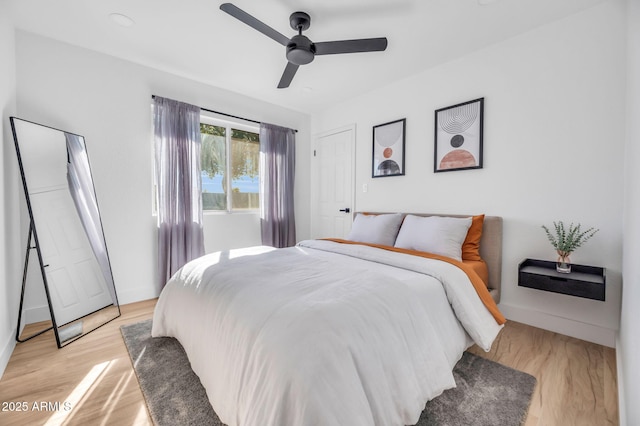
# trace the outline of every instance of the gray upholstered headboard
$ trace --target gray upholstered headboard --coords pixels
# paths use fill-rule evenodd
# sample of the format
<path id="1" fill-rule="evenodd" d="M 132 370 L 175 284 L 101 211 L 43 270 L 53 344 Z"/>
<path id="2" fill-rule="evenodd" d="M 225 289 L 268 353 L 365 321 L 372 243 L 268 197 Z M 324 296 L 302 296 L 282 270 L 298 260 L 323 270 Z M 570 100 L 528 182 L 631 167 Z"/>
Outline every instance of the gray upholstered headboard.
<path id="1" fill-rule="evenodd" d="M 487 264 L 489 277 L 488 287 L 490 292 L 497 304 L 500 300 L 501 284 L 502 260 L 502 247 L 503 225 L 502 217 L 496 216 L 487 216 L 485 215 L 482 234 L 480 242 L 480 254 Z M 473 215 L 414 213 L 406 213 L 421 216 L 437 216 L 460 217 L 469 217 Z M 372 214 L 384 214 L 382 213 L 366 212 Z"/>

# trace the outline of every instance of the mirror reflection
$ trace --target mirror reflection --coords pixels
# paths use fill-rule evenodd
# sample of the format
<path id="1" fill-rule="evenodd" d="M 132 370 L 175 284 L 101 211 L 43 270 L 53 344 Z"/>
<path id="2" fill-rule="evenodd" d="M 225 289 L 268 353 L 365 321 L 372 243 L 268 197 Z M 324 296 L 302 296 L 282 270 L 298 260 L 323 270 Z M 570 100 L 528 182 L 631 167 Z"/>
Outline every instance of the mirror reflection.
<path id="1" fill-rule="evenodd" d="M 31 224 L 30 234 L 33 248 L 37 253 L 58 347 L 61 347 L 119 316 L 120 312 L 107 250 L 84 138 L 81 136 L 13 117 L 11 121 Z M 26 263 L 30 256 L 27 248 Z"/>

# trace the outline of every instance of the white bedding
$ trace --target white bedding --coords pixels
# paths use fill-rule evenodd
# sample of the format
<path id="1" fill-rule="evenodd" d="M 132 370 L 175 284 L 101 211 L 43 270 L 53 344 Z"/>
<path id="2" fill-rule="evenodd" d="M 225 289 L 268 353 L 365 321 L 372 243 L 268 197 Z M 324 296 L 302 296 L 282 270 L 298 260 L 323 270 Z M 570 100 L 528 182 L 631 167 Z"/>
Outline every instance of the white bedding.
<path id="1" fill-rule="evenodd" d="M 426 402 L 455 385 L 451 370 L 472 339 L 487 351 L 500 329 L 477 296 L 466 275 L 454 266 L 446 263 L 363 246 L 347 245 L 326 241 L 303 241 L 296 247 L 281 249 L 258 247 L 211 254 L 186 264 L 165 286 L 154 312 L 152 335 L 176 337 L 185 349 L 195 373 L 200 377 L 212 406 L 222 421 L 230 426 L 339 425 L 404 425 L 416 423 Z"/>

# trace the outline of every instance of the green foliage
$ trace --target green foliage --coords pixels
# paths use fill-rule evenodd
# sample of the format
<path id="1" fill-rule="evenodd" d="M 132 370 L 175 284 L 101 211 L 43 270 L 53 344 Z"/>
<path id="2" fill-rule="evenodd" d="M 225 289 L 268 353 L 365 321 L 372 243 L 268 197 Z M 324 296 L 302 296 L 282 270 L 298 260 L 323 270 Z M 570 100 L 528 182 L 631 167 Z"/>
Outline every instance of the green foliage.
<path id="1" fill-rule="evenodd" d="M 552 234 L 550 230 L 544 225 L 541 226 L 545 230 L 547 237 L 560 256 L 564 257 L 567 256 L 581 246 L 600 230 L 592 227 L 584 231 L 581 230 L 581 224 L 574 225 L 572 222 L 567 230 L 564 224 L 562 221 L 557 222 L 553 222 L 555 234 Z"/>
<path id="2" fill-rule="evenodd" d="M 253 178 L 257 177 L 259 173 L 259 134 L 235 129 L 231 129 L 231 168 L 232 180 L 243 176 L 247 176 Z M 223 127 L 202 123 L 200 124 L 201 136 L 201 167 L 211 179 L 217 174 L 223 174 L 223 187 L 226 188 L 226 129 Z"/>
<path id="3" fill-rule="evenodd" d="M 245 141 L 250 142 L 259 143 L 259 134 L 251 132 L 234 129 L 232 127 L 232 139 L 243 140 L 247 140 Z"/>
<path id="4" fill-rule="evenodd" d="M 259 142 L 246 139 L 237 139 L 233 137 L 231 143 L 232 155 L 231 172 L 234 179 L 241 176 L 247 176 L 253 178 L 257 177 L 259 173 Z"/>
<path id="5" fill-rule="evenodd" d="M 202 123 L 200 123 L 200 130 L 201 134 L 206 134 L 216 136 L 220 136 L 224 137 L 225 135 L 225 128 L 223 127 L 208 124 Z"/>
<path id="6" fill-rule="evenodd" d="M 206 172 L 211 179 L 217 174 L 224 174 L 225 172 L 226 159 L 225 136 L 224 135 L 214 135 L 210 133 L 201 133 L 201 169 Z"/>

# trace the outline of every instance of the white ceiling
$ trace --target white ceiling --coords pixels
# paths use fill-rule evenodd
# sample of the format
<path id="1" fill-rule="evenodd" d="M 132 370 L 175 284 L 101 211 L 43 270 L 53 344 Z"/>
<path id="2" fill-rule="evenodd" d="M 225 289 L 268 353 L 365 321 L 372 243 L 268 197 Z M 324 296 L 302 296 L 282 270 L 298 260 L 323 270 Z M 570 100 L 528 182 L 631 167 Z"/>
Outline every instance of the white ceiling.
<path id="1" fill-rule="evenodd" d="M 1 0 L 7 3 L 16 28 L 108 54 L 293 109 L 310 113 L 320 111 L 336 103 L 388 83 L 593 6 L 606 0 L 498 0 L 482 6 L 484 0 L 233 0 L 235 5 L 288 37 L 296 34 L 289 26 L 289 14 L 299 10 L 311 14 L 311 26 L 305 33 L 313 42 L 387 36 L 388 48 L 383 52 L 318 56 L 312 63 L 300 67 L 290 87 L 286 89 L 275 88 L 286 65 L 285 47 L 219 10 L 220 0 Z M 126 14 L 136 22 L 132 27 L 119 27 L 108 17 L 112 13 Z"/>

